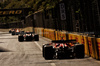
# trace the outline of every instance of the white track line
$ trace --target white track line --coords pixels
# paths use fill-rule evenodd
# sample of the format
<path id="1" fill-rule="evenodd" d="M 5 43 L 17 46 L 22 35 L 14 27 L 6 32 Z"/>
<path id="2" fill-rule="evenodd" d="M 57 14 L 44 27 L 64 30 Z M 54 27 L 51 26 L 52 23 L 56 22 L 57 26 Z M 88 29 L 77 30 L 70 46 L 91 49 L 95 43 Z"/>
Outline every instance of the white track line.
<path id="1" fill-rule="evenodd" d="M 36 42 L 34 42 L 39 48 L 42 52 L 42 47 Z"/>
<path id="2" fill-rule="evenodd" d="M 42 52 L 42 47 L 36 42 L 34 42 L 39 48 Z M 55 63 L 51 63 L 50 62 L 51 66 L 56 66 L 56 64 Z M 51 60 L 50 59 L 50 61 L 51 61 Z"/>

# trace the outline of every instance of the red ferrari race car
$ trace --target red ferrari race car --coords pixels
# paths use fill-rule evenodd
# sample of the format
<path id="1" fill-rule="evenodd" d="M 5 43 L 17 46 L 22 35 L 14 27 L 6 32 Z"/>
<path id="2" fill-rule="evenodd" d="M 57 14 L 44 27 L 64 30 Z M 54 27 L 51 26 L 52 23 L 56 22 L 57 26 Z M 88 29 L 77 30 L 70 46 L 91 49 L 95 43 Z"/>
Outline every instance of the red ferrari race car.
<path id="1" fill-rule="evenodd" d="M 32 40 L 36 41 L 39 41 L 39 35 L 35 34 L 32 32 L 21 32 L 18 37 L 18 41 L 20 42 L 25 41 L 34 41 Z"/>
<path id="2" fill-rule="evenodd" d="M 20 34 L 20 29 L 13 29 L 9 30 L 9 33 L 12 33 L 12 35 L 16 35 Z"/>
<path id="3" fill-rule="evenodd" d="M 85 45 L 76 43 L 76 40 L 58 40 L 56 41 L 52 41 L 52 42 L 48 44 L 44 44 L 42 48 L 43 50 L 42 49 L 43 55 L 43 57 L 46 59 L 61 59 L 72 58 L 76 58 L 74 57 L 79 58 L 84 58 L 84 54 L 85 56 L 84 51 L 84 46 Z"/>

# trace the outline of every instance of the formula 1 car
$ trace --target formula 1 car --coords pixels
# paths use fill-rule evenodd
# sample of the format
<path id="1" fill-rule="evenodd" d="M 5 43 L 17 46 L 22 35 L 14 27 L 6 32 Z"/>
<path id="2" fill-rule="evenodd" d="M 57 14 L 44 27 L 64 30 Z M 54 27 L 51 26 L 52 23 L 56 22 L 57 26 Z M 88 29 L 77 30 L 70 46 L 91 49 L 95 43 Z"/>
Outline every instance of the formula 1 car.
<path id="1" fill-rule="evenodd" d="M 84 58 L 84 45 L 82 44 L 78 44 L 77 45 L 76 40 L 58 40 L 56 41 L 52 41 L 52 43 L 47 44 L 43 44 L 42 48 L 43 56 L 45 59 L 61 59 L 72 58 L 76 58 L 74 57 L 79 58 Z"/>
<path id="2" fill-rule="evenodd" d="M 10 32 L 8 33 L 12 33 L 12 35 L 16 35 L 20 34 L 20 29 L 13 29 L 8 31 Z"/>
<path id="3" fill-rule="evenodd" d="M 18 41 L 20 42 L 27 41 L 34 41 L 32 40 L 36 41 L 39 41 L 39 35 L 35 34 L 31 32 L 28 32 L 24 33 L 26 32 L 21 32 L 18 37 Z"/>
<path id="4" fill-rule="evenodd" d="M 14 29 L 9 29 L 9 33 L 11 33 L 16 30 Z"/>

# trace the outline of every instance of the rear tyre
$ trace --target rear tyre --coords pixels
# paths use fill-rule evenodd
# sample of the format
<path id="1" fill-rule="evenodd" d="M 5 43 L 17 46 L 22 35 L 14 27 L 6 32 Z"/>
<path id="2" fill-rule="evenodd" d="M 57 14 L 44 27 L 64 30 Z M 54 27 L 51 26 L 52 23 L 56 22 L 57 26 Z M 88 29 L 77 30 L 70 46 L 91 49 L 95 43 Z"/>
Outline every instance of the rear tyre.
<path id="1" fill-rule="evenodd" d="M 42 48 L 42 53 L 43 57 L 45 57 L 44 54 L 45 50 L 44 47 L 46 45 L 43 45 Z"/>
<path id="2" fill-rule="evenodd" d="M 18 36 L 18 41 L 20 42 L 24 41 L 24 37 L 22 36 Z"/>
<path id="3" fill-rule="evenodd" d="M 35 41 L 39 41 L 39 35 L 35 35 L 34 38 Z"/>
<path id="4" fill-rule="evenodd" d="M 12 35 L 15 35 L 15 32 L 12 32 Z"/>
<path id="5" fill-rule="evenodd" d="M 43 54 L 44 58 L 48 60 L 49 59 L 53 59 L 54 54 L 54 50 L 52 46 L 48 46 L 50 47 L 44 47 L 43 50 Z"/>
<path id="6" fill-rule="evenodd" d="M 9 30 L 9 33 L 11 33 L 11 30 Z"/>
<path id="7" fill-rule="evenodd" d="M 84 53 L 84 45 L 82 44 L 77 44 L 79 45 L 75 45 L 74 52 L 75 50 L 75 57 L 78 58 L 84 58 L 85 54 Z"/>

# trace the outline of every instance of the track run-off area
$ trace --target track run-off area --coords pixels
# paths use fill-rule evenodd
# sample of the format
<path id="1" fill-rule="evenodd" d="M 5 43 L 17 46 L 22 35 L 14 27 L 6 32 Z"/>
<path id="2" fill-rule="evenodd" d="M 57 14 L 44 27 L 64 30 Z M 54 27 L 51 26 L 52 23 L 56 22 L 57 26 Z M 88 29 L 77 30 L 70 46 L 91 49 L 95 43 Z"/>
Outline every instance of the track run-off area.
<path id="1" fill-rule="evenodd" d="M 94 59 L 90 57 L 85 56 L 85 58 L 80 59 L 74 58 L 76 59 L 57 59 L 49 60 L 45 60 L 42 55 L 42 46 L 43 44 L 47 44 L 51 42 L 51 40 L 43 37 L 39 36 L 39 41 L 32 41 L 28 42 L 24 41 L 25 42 L 20 42 L 18 41 L 18 37 L 17 35 L 13 36 L 9 33 L 7 32 L 0 32 L 0 66 L 100 66 L 100 61 Z"/>

